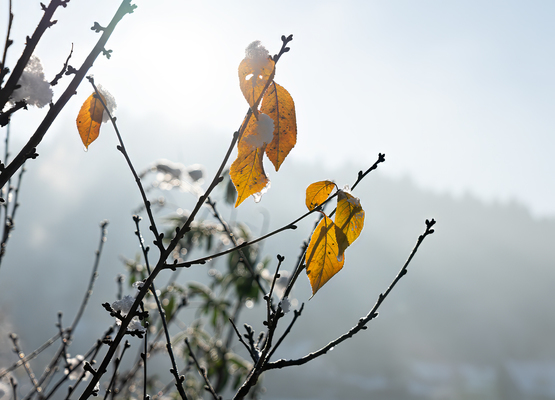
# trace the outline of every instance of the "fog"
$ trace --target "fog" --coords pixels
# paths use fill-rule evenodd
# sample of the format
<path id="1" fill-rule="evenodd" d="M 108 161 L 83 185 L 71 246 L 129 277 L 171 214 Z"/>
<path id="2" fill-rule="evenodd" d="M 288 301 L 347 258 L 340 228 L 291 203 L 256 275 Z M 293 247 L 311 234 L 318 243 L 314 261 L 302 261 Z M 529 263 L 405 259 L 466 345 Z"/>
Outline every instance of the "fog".
<path id="1" fill-rule="evenodd" d="M 434 191 L 416 185 L 410 176 L 394 179 L 383 173 L 389 167 L 387 161 L 366 177 L 355 192 L 366 211 L 365 227 L 360 238 L 347 250 L 345 268 L 312 298 L 307 276 L 302 274 L 292 295 L 305 309 L 275 358 L 296 358 L 318 349 L 356 324 L 369 310 L 399 271 L 424 228 L 425 219 L 436 218 L 436 232 L 425 240 L 405 276 L 380 308 L 380 315 L 365 330 L 307 366 L 270 371 L 263 376 L 267 399 L 400 398 L 434 398 L 526 399 L 555 398 L 555 319 L 553 315 L 555 271 L 554 218 L 533 218 L 525 205 L 514 202 L 486 203 L 470 194 L 456 195 Z M 120 256 L 133 258 L 139 251 L 131 215 L 141 202 L 135 184 L 111 138 L 106 138 L 84 153 L 66 142 L 45 144 L 38 159 L 27 166 L 16 223 L 0 272 L 0 299 L 3 331 L 16 331 L 27 354 L 56 333 L 56 312 L 63 311 L 65 324 L 70 323 L 87 286 L 99 237 L 99 221 L 109 219 L 108 237 L 91 303 L 77 331 L 71 354 L 84 352 L 112 321 L 99 304 L 116 300 L 116 275 L 125 272 Z M 304 214 L 304 188 L 316 180 L 331 179 L 341 186 L 355 182 L 358 171 L 374 163 L 377 154 L 333 170 L 323 165 L 287 161 L 279 172 L 269 171 L 273 186 L 258 205 L 249 199 L 235 211 L 219 203 L 224 216 L 246 221 L 254 234 L 258 234 L 266 221 L 273 230 Z M 228 142 L 219 134 L 205 132 L 201 135 L 190 135 L 178 161 L 187 164 L 204 162 L 209 176 L 215 172 L 217 155 L 223 155 Z M 300 222 L 297 230 L 285 232 L 266 241 L 263 252 L 273 258 L 279 253 L 287 257 L 283 268 L 291 271 L 298 257 L 302 241 L 309 238 L 314 218 Z M 165 144 L 152 140 L 152 147 L 128 137 L 130 152 L 139 171 L 164 153 Z M 243 314 L 238 326 L 246 321 L 260 330 L 265 311 L 256 308 Z M 195 200 L 190 194 L 152 192 L 164 196 L 184 208 L 190 208 Z M 181 282 L 206 279 L 207 266 L 196 266 L 181 273 Z M 4 334 L 0 352 L 1 368 L 9 365 L 16 359 Z M 143 233 L 150 243 L 145 222 Z M 167 273 L 158 278 L 165 283 Z M 36 360 L 39 367 L 46 358 Z"/>

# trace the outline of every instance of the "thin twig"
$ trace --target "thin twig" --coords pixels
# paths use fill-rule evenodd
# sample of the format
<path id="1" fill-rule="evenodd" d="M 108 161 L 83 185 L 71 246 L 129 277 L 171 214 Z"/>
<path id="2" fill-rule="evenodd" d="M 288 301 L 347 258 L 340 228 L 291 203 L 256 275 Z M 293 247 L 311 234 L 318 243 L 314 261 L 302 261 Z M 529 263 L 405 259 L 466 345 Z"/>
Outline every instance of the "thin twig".
<path id="1" fill-rule="evenodd" d="M 223 226 L 224 230 L 229 238 L 236 247 L 238 246 L 238 242 L 229 225 L 223 218 L 216 208 L 216 202 L 212 201 L 210 197 L 207 197 L 206 202 L 210 207 L 214 216 L 220 223 Z M 249 271 L 263 294 L 267 292 L 266 291 L 261 282 L 259 276 L 256 272 L 248 257 L 244 253 L 242 249 L 239 249 L 238 251 L 245 265 Z"/>
<path id="2" fill-rule="evenodd" d="M 276 311 L 273 309 L 272 300 L 272 296 L 276 281 L 280 276 L 279 274 L 279 270 L 281 266 L 281 265 L 285 258 L 282 256 L 278 254 L 277 256 L 278 262 L 278 264 L 276 268 L 269 293 L 268 294 L 264 296 L 267 306 L 267 318 L 266 323 L 270 324 L 271 315 Z"/>
<path id="3" fill-rule="evenodd" d="M 10 201 L 13 205 L 12 208 L 11 215 L 6 215 L 4 226 L 4 230 L 0 251 L 0 263 L 1 263 L 5 254 L 8 240 L 9 240 L 11 231 L 14 229 L 14 224 L 16 212 L 20 205 L 18 201 L 23 175 L 26 171 L 24 164 L 19 172 L 17 184 L 13 193 L 13 199 L 7 199 L 6 204 L 9 205 Z M 13 190 L 8 182 L 9 187 L 9 191 Z M 6 207 L 5 211 L 8 212 L 9 208 L 10 207 Z"/>
<path id="4" fill-rule="evenodd" d="M 145 336 L 143 341 L 144 343 L 144 353 L 141 354 L 143 362 L 143 398 L 147 400 L 147 389 L 148 377 L 147 370 L 148 348 L 148 326 L 146 320 L 145 323 Z"/>
<path id="5" fill-rule="evenodd" d="M 282 335 L 275 344 L 270 352 L 267 357 L 268 360 L 270 360 L 272 356 L 292 329 L 293 326 L 296 321 L 301 314 L 304 308 L 304 304 L 303 302 L 299 310 L 294 310 L 294 316 L 292 320 L 287 328 Z"/>
<path id="6" fill-rule="evenodd" d="M 0 378 L 1 380 L 4 376 L 20 367 L 33 359 L 57 341 L 61 337 L 60 332 L 59 332 L 48 340 L 42 345 L 34 351 L 25 356 L 21 358 L 15 363 L 12 366 L 0 371 Z"/>
<path id="7" fill-rule="evenodd" d="M 3 82 L 3 78 L 8 71 L 5 66 L 8 48 L 12 45 L 13 41 L 10 39 L 10 35 L 14 16 L 12 10 L 12 0 L 9 0 L 9 11 L 8 26 L 3 52 L 3 54 L 0 66 L 0 87 Z"/>
<path id="8" fill-rule="evenodd" d="M 189 351 L 189 353 L 195 364 L 199 373 L 203 378 L 205 382 L 206 386 L 206 388 L 212 395 L 215 400 L 221 400 L 222 396 L 218 395 L 215 391 L 213 387 L 208 378 L 205 368 L 201 367 L 189 343 L 188 338 L 185 338 L 185 343 Z"/>
<path id="9" fill-rule="evenodd" d="M 165 268 L 173 269 L 178 268 L 187 268 L 192 265 L 199 264 L 203 264 L 211 260 L 222 256 L 264 240 L 281 232 L 290 229 L 296 229 L 297 227 L 295 224 L 314 212 L 316 210 L 311 210 L 306 213 L 289 224 L 275 230 L 265 235 L 259 237 L 250 241 L 244 242 L 236 246 L 212 255 L 181 263 L 167 264 L 166 263 Z"/>
<path id="10" fill-rule="evenodd" d="M 245 346 L 254 362 L 258 362 L 259 356 L 255 351 L 255 349 L 250 346 L 245 342 L 233 320 L 230 318 L 229 320 L 233 327 L 237 335 L 240 342 Z"/>
<path id="11" fill-rule="evenodd" d="M 12 389 L 13 395 L 13 399 L 16 400 L 17 400 L 17 383 L 14 378 L 10 376 L 10 382 Z"/>
<path id="12" fill-rule="evenodd" d="M 71 49 L 69 54 L 64 64 L 63 65 L 62 69 L 55 77 L 50 83 L 51 87 L 57 85 L 59 81 L 67 71 L 69 60 L 71 59 L 73 51 L 73 42 L 71 48 Z"/>
<path id="13" fill-rule="evenodd" d="M 100 223 L 100 238 L 97 250 L 95 252 L 95 258 L 87 290 L 82 301 L 79 309 L 71 325 L 67 330 L 68 336 L 66 339 L 68 345 L 72 341 L 74 332 L 82 316 L 92 294 L 95 281 L 98 276 L 98 271 L 100 259 L 105 241 L 106 242 L 108 221 L 105 220 Z M 55 370 L 60 358 L 64 353 L 66 344 L 63 342 L 64 338 L 60 335 L 62 338 L 62 344 L 49 364 L 45 369 L 39 380 L 40 385 L 43 385 L 46 380 Z"/>
<path id="14" fill-rule="evenodd" d="M 358 332 L 367 328 L 367 324 L 373 319 L 378 316 L 378 310 L 380 306 L 399 281 L 407 272 L 407 268 L 418 250 L 421 244 L 426 237 L 434 232 L 432 228 L 435 223 L 434 219 L 430 220 L 426 220 L 426 228 L 424 233 L 420 235 L 415 246 L 411 252 L 407 260 L 395 278 L 385 292 L 379 295 L 378 300 L 368 314 L 363 318 L 359 319 L 358 323 L 347 332 L 317 351 L 295 360 L 287 360 L 283 359 L 273 362 L 268 362 L 263 368 L 264 371 L 278 368 L 282 368 L 295 365 L 295 366 L 302 365 L 312 360 L 325 354 L 330 350 L 344 341 L 352 337 Z"/>
<path id="15" fill-rule="evenodd" d="M 117 388 L 113 388 L 114 385 L 117 377 L 118 371 L 119 366 L 127 349 L 131 346 L 129 342 L 130 341 L 126 341 L 124 345 L 121 353 L 120 356 L 115 358 L 114 361 L 114 370 L 110 381 L 105 393 L 104 400 L 106 400 L 107 399 L 109 394 L 112 394 L 112 399 L 117 393 Z"/>
<path id="16" fill-rule="evenodd" d="M 0 247 L 0 266 L 5 253 L 10 234 L 14 227 L 15 214 L 19 206 L 18 201 L 18 197 L 23 175 L 26 168 L 22 167 L 19 176 L 17 185 L 12 199 L 12 191 L 14 190 L 11 185 L 11 181 L 9 180 L 7 185 L 5 198 L 2 206 L 4 210 L 3 232 Z M 9 142 L 11 127 L 9 123 L 6 130 L 5 147 L 5 161 L 7 164 L 9 157 Z M 13 204 L 12 209 L 10 214 L 10 204 Z"/>
<path id="17" fill-rule="evenodd" d="M 148 199 L 140 178 L 137 173 L 132 163 L 123 141 L 116 122 L 107 107 L 91 76 L 86 77 L 93 87 L 96 93 L 98 99 L 101 103 L 105 111 L 108 115 L 114 128 L 117 137 L 120 145 L 117 148 L 123 155 L 133 175 L 138 187 L 150 221 L 150 228 L 155 237 L 154 243 L 159 249 L 161 253 L 164 253 L 164 247 L 162 241 L 164 235 L 159 233 L 154 219 L 150 205 L 150 201 Z"/>
<path id="18" fill-rule="evenodd" d="M 28 362 L 24 362 L 23 365 L 26 372 L 30 380 L 33 385 L 36 392 L 41 393 L 42 389 L 39 384 Z M 17 335 L 12 333 L 10 336 L 14 349 L 14 351 L 17 355 L 20 360 L 24 358 L 24 354 L 21 350 L 19 346 L 18 339 Z"/>
<path id="19" fill-rule="evenodd" d="M 104 245 L 107 239 L 107 226 L 109 222 L 107 220 L 103 220 L 100 224 L 100 238 L 98 248 L 95 252 L 95 259 L 88 287 L 79 309 L 69 329 L 70 336 L 72 335 L 83 314 L 85 309 L 92 294 L 95 281 L 98 276 L 98 270 L 100 259 Z"/>

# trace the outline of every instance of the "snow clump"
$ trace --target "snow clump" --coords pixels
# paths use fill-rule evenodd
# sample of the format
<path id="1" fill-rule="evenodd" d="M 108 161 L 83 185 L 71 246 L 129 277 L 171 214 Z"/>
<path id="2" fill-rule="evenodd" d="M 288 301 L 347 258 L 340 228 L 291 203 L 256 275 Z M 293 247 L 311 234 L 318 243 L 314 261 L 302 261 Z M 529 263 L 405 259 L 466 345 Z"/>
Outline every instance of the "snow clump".
<path id="1" fill-rule="evenodd" d="M 20 87 L 13 92 L 10 101 L 13 103 L 23 100 L 29 105 L 37 106 L 40 109 L 51 102 L 53 97 L 53 92 L 51 88 L 50 83 L 46 81 L 42 66 L 39 58 L 35 56 L 31 56 L 22 74 L 19 79 L 18 84 Z"/>

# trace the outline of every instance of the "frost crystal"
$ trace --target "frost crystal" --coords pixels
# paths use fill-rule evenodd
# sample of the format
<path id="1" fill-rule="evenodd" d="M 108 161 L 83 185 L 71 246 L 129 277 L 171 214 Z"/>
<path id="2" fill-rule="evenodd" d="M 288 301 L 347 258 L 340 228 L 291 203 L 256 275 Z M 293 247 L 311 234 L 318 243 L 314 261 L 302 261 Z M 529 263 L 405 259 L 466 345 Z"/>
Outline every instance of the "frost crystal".
<path id="1" fill-rule="evenodd" d="M 256 78 L 261 74 L 261 70 L 268 62 L 269 53 L 267 49 L 263 46 L 259 40 L 255 40 L 245 50 L 247 60 L 248 58 L 254 71 L 253 73 Z"/>
<path id="2" fill-rule="evenodd" d="M 261 147 L 265 143 L 267 144 L 271 142 L 273 138 L 274 126 L 274 122 L 272 118 L 265 114 L 260 113 L 258 117 L 258 121 L 254 121 L 254 130 L 251 134 L 244 137 L 243 140 L 246 143 L 254 147 Z"/>
<path id="3" fill-rule="evenodd" d="M 12 94 L 10 101 L 14 103 L 21 100 L 25 100 L 28 105 L 33 105 L 41 108 L 50 103 L 53 97 L 53 93 L 49 83 L 45 79 L 42 66 L 39 58 L 35 56 L 31 56 L 18 82 L 21 87 L 15 90 Z"/>

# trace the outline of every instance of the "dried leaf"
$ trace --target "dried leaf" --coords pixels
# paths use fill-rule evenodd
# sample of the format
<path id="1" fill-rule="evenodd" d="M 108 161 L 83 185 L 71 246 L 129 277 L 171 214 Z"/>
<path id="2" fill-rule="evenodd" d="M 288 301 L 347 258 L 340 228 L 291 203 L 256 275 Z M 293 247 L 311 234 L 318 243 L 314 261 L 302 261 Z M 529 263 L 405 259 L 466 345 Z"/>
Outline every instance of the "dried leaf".
<path id="1" fill-rule="evenodd" d="M 314 231 L 311 238 L 306 254 L 306 272 L 311 284 L 313 295 L 338 272 L 341 270 L 344 264 L 344 255 L 339 253 L 339 241 L 344 240 L 342 232 L 331 219 L 324 215 L 324 216 Z"/>
<path id="2" fill-rule="evenodd" d="M 255 134 L 254 128 L 256 125 L 256 120 L 251 117 L 238 144 L 238 156 L 231 166 L 230 171 L 230 177 L 237 191 L 237 199 L 235 204 L 235 208 L 251 195 L 263 194 L 270 181 L 264 172 L 263 163 L 263 157 L 266 143 L 259 147 L 251 145 L 252 141 L 248 137 Z"/>
<path id="3" fill-rule="evenodd" d="M 96 97 L 96 93 L 92 93 L 89 97 L 83 104 L 81 108 L 76 121 L 78 130 L 83 143 L 87 149 L 92 142 L 98 138 L 104 110 L 101 101 Z M 103 102 L 105 102 L 105 98 L 101 94 Z"/>
<path id="4" fill-rule="evenodd" d="M 307 187 L 306 192 L 306 205 L 309 210 L 313 210 L 313 209 L 327 200 L 332 190 L 336 187 L 335 183 L 326 180 L 326 181 L 315 182 Z"/>
<path id="5" fill-rule="evenodd" d="M 274 134 L 272 142 L 266 147 L 266 154 L 274 166 L 277 172 L 285 159 L 296 143 L 297 135 L 295 108 L 293 99 L 286 89 L 272 81 L 262 101 L 261 112 L 270 116 L 274 122 Z"/>
<path id="6" fill-rule="evenodd" d="M 244 58 L 240 64 L 238 70 L 239 74 L 240 86 L 244 96 L 252 110 L 256 115 L 258 106 L 262 98 L 267 83 L 273 79 L 275 71 L 275 62 L 269 58 L 263 66 L 257 65 L 258 63 L 249 58 Z"/>
<path id="7" fill-rule="evenodd" d="M 344 240 L 340 240 L 339 245 L 339 254 L 343 253 L 347 247 L 351 245 L 358 237 L 363 229 L 364 223 L 365 213 L 360 203 L 359 199 L 346 192 L 339 190 L 338 194 L 337 211 L 336 209 L 335 223 L 344 234 Z"/>

